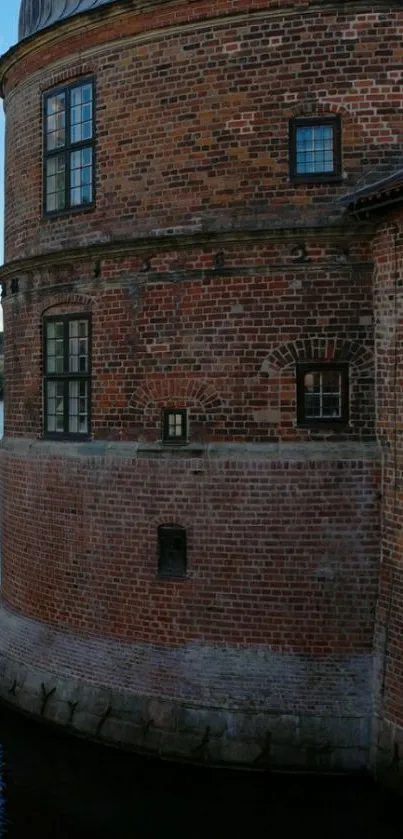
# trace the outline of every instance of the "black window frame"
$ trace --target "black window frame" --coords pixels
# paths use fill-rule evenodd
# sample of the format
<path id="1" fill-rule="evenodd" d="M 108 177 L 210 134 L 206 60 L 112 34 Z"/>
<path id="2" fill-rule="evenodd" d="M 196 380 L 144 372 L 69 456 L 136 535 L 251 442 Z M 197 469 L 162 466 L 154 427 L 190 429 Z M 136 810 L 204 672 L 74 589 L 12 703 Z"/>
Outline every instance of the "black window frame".
<path id="1" fill-rule="evenodd" d="M 296 377 L 297 401 L 297 425 L 300 427 L 333 427 L 338 428 L 348 426 L 349 418 L 349 366 L 347 362 L 302 362 L 297 364 Z M 306 418 L 305 413 L 305 395 L 304 380 L 306 373 L 313 372 L 311 373 L 326 371 L 330 370 L 340 372 L 342 377 L 341 392 L 341 417 L 328 417 Z"/>
<path id="2" fill-rule="evenodd" d="M 95 76 L 86 76 L 66 85 L 62 85 L 47 91 L 43 95 L 42 122 L 43 148 L 42 201 L 42 211 L 44 217 L 58 217 L 62 215 L 90 210 L 95 206 L 96 198 L 96 112 L 97 106 Z M 93 108 L 92 121 L 92 135 L 91 139 L 75 143 L 71 143 L 70 103 L 71 91 L 91 83 Z M 89 146 L 92 150 L 92 198 L 91 202 L 79 204 L 70 204 L 71 168 L 68 164 L 72 151 L 79 151 Z M 62 147 L 49 151 L 47 147 L 47 101 L 53 97 L 63 93 L 66 97 L 66 144 Z M 59 156 L 64 155 L 65 159 L 65 207 L 53 210 L 47 210 L 47 163 L 50 158 Z"/>
<path id="3" fill-rule="evenodd" d="M 171 408 L 162 408 L 162 442 L 166 445 L 185 445 L 188 441 L 188 416 L 186 408 L 176 409 L 178 408 L 171 407 Z M 179 436 L 169 436 L 169 417 L 173 414 L 180 414 L 182 418 L 182 423 L 183 433 Z"/>
<path id="4" fill-rule="evenodd" d="M 304 116 L 292 118 L 289 122 L 289 174 L 291 182 L 298 182 L 315 183 L 340 181 L 342 178 L 342 127 L 340 115 L 332 115 L 330 116 L 320 116 L 310 117 Z M 306 126 L 312 127 L 330 124 L 333 128 L 333 170 L 324 172 L 300 173 L 297 172 L 297 129 Z"/>
<path id="5" fill-rule="evenodd" d="M 187 532 L 185 528 L 176 524 L 165 524 L 158 527 L 158 555 L 157 574 L 158 578 L 164 578 L 168 579 L 181 580 L 187 578 Z M 183 558 L 182 567 L 176 569 L 171 567 L 165 562 L 166 553 L 169 549 L 169 542 L 174 539 L 178 539 L 181 543 L 181 550 Z"/>
<path id="6" fill-rule="evenodd" d="M 43 422 L 43 439 L 85 441 L 91 438 L 91 413 L 92 391 L 92 321 L 91 314 L 87 312 L 69 314 L 53 315 L 43 317 Z M 69 322 L 85 319 L 88 323 L 88 369 L 85 373 L 75 372 L 70 372 L 66 368 L 63 373 L 49 373 L 47 369 L 47 324 L 51 322 L 64 322 L 64 367 L 68 368 L 69 349 Z M 69 417 L 68 402 L 69 398 L 68 385 L 71 380 L 88 381 L 88 430 L 82 433 L 68 431 L 68 423 Z M 64 423 L 64 432 L 47 431 L 48 412 L 47 407 L 47 385 L 48 381 L 64 381 L 64 411 L 63 415 Z"/>

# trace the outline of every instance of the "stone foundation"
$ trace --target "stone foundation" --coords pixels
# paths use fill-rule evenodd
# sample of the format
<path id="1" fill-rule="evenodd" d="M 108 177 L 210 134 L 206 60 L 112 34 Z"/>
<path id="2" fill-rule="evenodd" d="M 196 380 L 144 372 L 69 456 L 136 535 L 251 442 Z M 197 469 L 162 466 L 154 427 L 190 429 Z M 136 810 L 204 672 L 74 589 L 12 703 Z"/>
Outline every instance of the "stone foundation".
<path id="1" fill-rule="evenodd" d="M 7 610 L 3 605 L 0 612 L 0 696 L 2 700 L 34 716 L 102 742 L 161 756 L 217 764 L 245 765 L 256 768 L 293 768 L 326 771 L 363 770 L 368 762 L 370 717 L 369 698 L 372 663 L 370 655 L 316 657 L 276 654 L 263 649 L 245 650 L 189 644 L 177 649 L 167 649 L 96 639 L 83 639 L 52 629 Z M 311 690 L 311 712 L 301 706 L 296 687 L 304 679 Z M 161 673 L 167 686 L 161 691 Z M 239 698 L 236 703 L 231 700 L 231 693 Z"/>
<path id="2" fill-rule="evenodd" d="M 401 792 L 403 787 L 403 728 L 389 720 L 376 716 L 372 725 L 371 750 L 371 765 L 374 773 L 378 781 Z"/>

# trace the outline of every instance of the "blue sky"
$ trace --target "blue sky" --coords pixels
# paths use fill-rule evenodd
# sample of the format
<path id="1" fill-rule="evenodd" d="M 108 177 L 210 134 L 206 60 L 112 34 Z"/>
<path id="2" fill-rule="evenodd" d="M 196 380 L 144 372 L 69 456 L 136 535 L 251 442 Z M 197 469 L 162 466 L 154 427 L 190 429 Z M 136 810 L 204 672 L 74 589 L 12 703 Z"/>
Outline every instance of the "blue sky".
<path id="1" fill-rule="evenodd" d="M 0 17 L 0 54 L 6 51 L 17 41 L 17 29 L 20 0 L 0 0 L 1 4 Z M 0 265 L 3 261 L 3 218 L 4 162 L 4 121 L 3 108 L 0 106 L 0 226 L 1 230 L 0 243 Z M 2 316 L 0 307 L 0 328 L 2 328 Z"/>

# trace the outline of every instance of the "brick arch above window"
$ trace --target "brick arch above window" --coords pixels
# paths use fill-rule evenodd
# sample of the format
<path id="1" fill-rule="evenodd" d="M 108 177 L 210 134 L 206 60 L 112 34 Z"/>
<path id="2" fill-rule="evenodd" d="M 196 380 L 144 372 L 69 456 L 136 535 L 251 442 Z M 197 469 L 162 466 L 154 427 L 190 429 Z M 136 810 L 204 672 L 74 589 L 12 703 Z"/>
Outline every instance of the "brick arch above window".
<path id="1" fill-rule="evenodd" d="M 338 102 L 326 101 L 322 101 L 312 98 L 306 98 L 295 103 L 289 107 L 287 115 L 289 118 L 306 116 L 309 117 L 338 115 L 344 119 L 353 121 L 357 120 L 354 112 L 350 110 L 342 104 Z"/>
<path id="2" fill-rule="evenodd" d="M 337 336 L 311 336 L 306 338 L 284 343 L 276 347 L 268 354 L 261 367 L 261 373 L 276 376 L 280 373 L 294 366 L 298 362 L 316 361 L 321 362 L 347 362 L 360 370 L 361 375 L 366 374 L 371 375 L 373 371 L 373 352 L 367 347 L 357 341 L 349 341 Z"/>
<path id="3" fill-rule="evenodd" d="M 47 90 L 77 81 L 90 75 L 95 75 L 96 66 L 88 62 L 82 62 L 66 69 L 58 71 L 54 71 L 51 75 L 47 77 L 46 81 L 39 84 L 39 89 L 41 93 L 45 93 Z"/>
<path id="4" fill-rule="evenodd" d="M 93 311 L 94 301 L 90 296 L 79 294 L 61 295 L 52 296 L 52 300 L 48 300 L 45 306 L 38 307 L 38 316 L 42 318 L 60 314 L 85 311 L 91 312 Z"/>
<path id="5" fill-rule="evenodd" d="M 172 379 L 165 377 L 154 381 L 147 381 L 141 385 L 136 390 L 129 401 L 129 408 L 134 411 L 142 412 L 169 405 L 175 405 L 176 407 L 201 408 L 207 413 L 219 412 L 226 404 L 211 383 L 200 380 Z"/>

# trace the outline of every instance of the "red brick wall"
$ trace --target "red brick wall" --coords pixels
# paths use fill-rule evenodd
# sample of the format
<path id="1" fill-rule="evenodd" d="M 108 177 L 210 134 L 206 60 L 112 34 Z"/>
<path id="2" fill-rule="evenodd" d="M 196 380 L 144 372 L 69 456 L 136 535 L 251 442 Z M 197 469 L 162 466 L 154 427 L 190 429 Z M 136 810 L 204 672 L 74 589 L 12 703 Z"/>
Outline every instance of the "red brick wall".
<path id="1" fill-rule="evenodd" d="M 20 293 L 11 294 L 12 280 L 7 279 L 4 306 L 6 328 L 5 367 L 7 377 L 6 434 L 36 437 L 42 433 L 41 332 L 43 314 L 84 310 L 92 312 L 93 397 L 92 402 L 93 432 L 95 438 L 159 441 L 161 430 L 161 409 L 173 403 L 190 409 L 190 438 L 191 442 L 226 441 L 264 442 L 281 440 L 368 439 L 374 435 L 373 385 L 372 302 L 370 266 L 363 266 L 352 248 L 349 264 L 338 264 L 336 246 L 319 247 L 307 242 L 308 266 L 295 263 L 294 241 L 280 245 L 245 245 L 246 255 L 241 247 L 225 247 L 225 269 L 203 268 L 214 264 L 214 250 L 207 248 L 158 252 L 149 272 L 142 271 L 143 259 L 140 255 L 124 260 L 105 258 L 99 264 L 100 277 L 94 278 L 94 263 L 87 259 L 75 265 L 18 274 Z M 313 359 L 350 361 L 350 426 L 339 432 L 296 428 L 296 362 Z"/>
<path id="2" fill-rule="evenodd" d="M 381 568 L 375 639 L 376 659 L 376 710 L 380 721 L 377 740 L 379 765 L 383 772 L 386 766 L 391 778 L 402 770 L 399 764 L 403 741 L 403 667 L 402 644 L 403 583 L 402 495 L 401 488 L 403 462 L 403 453 L 401 436 L 402 428 L 402 305 L 403 252 L 402 247 L 402 214 L 398 211 L 380 224 L 374 242 L 375 277 L 374 298 L 376 321 L 377 387 L 377 429 L 383 457 L 382 509 L 382 541 Z"/>
<path id="3" fill-rule="evenodd" d="M 3 564 L 3 597 L 6 603 L 29 616 L 81 632 L 177 646 L 196 639 L 203 643 L 267 645 L 273 650 L 315 655 L 369 652 L 372 646 L 373 612 L 376 592 L 378 530 L 377 471 L 371 461 L 360 461 L 358 452 L 347 459 L 329 460 L 323 448 L 307 459 L 304 449 L 286 450 L 281 458 L 268 454 L 229 454 L 214 458 L 169 457 L 153 461 L 119 450 L 119 444 L 109 449 L 58 446 L 37 443 L 13 445 L 10 440 L 2 454 L 2 469 L 8 492 L 4 501 Z M 157 525 L 173 522 L 187 528 L 189 577 L 179 582 L 157 579 Z M 346 453 L 340 446 L 339 457 Z"/>
<path id="4" fill-rule="evenodd" d="M 275 4 L 221 1 L 217 3 L 186 3 L 140 12 L 115 5 L 87 17 L 72 19 L 51 38 L 45 34 L 23 46 L 4 64 L 7 117 L 7 184 L 6 255 L 9 260 L 50 250 L 142 235 L 152 231 L 199 230 L 315 224 L 340 215 L 341 210 L 328 202 L 378 166 L 400 161 L 402 91 L 400 77 L 403 14 L 400 9 L 384 12 L 369 3 L 362 10 L 337 3 L 308 11 Z M 97 210 L 50 220 L 41 220 L 41 92 L 86 73 L 94 73 L 97 87 Z M 291 185 L 288 179 L 288 119 L 298 113 L 340 112 L 342 118 L 344 182 L 340 185 Z M 199 20 L 194 32 L 187 24 Z"/>
<path id="5" fill-rule="evenodd" d="M 224 19 L 234 6 L 208 5 L 196 3 L 138 15 L 123 5 L 69 23 L 16 49 L 5 80 L 7 112 L 7 264 L 1 274 L 4 283 L 6 419 L 1 461 L 3 487 L 3 602 L 23 615 L 79 634 L 172 648 L 191 643 L 210 657 L 215 644 L 245 651 L 244 684 L 248 681 L 247 652 L 264 648 L 288 657 L 308 657 L 310 674 L 317 656 L 330 673 L 334 656 L 346 657 L 336 696 L 354 693 L 354 714 L 367 721 L 379 547 L 379 473 L 374 420 L 373 302 L 367 230 L 338 224 L 343 211 L 336 199 L 377 163 L 396 159 L 400 94 L 394 73 L 400 68 L 401 12 L 368 14 L 329 5 L 302 18 L 299 10 L 270 7 L 256 17 L 242 14 L 251 4 L 235 6 L 240 18 Z M 94 73 L 97 86 L 97 208 L 53 219 L 41 219 L 41 92 L 84 73 Z M 41 320 L 46 313 L 91 311 L 93 332 L 93 439 L 84 444 L 43 441 Z M 340 111 L 343 121 L 345 178 L 342 185 L 291 185 L 288 180 L 288 119 L 297 113 Z M 296 428 L 296 364 L 309 359 L 350 362 L 350 425 L 339 432 Z M 158 525 L 173 522 L 188 529 L 189 577 L 181 582 L 156 580 Z M 161 407 L 173 404 L 189 408 L 190 446 L 173 454 L 160 444 Z M 118 38 L 161 25 L 160 15 L 177 26 L 143 43 Z M 182 670 L 169 688 L 174 699 L 182 694 Z M 309 682 L 296 691 L 310 714 Z M 200 27 L 192 31 L 177 25 L 199 15 Z M 322 707 L 332 707 L 332 691 L 327 682 Z M 80 38 L 80 60 L 70 56 Z"/>

